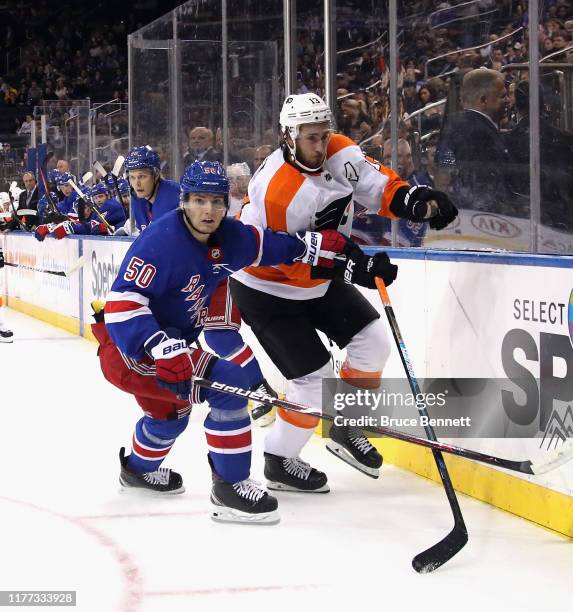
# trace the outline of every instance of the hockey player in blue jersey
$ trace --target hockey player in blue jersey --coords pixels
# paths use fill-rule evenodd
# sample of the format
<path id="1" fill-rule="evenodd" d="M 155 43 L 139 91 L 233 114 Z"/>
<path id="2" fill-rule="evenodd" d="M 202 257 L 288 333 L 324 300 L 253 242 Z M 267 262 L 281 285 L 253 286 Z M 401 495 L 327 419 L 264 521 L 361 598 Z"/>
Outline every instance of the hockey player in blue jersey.
<path id="1" fill-rule="evenodd" d="M 244 388 L 248 383 L 242 368 L 234 363 L 192 346 L 201 332 L 211 296 L 221 279 L 248 265 L 273 265 L 298 261 L 332 268 L 334 255 L 343 251 L 347 240 L 335 231 L 305 233 L 298 238 L 263 230 L 226 217 L 228 206 L 228 182 L 221 164 L 217 162 L 194 162 L 186 171 L 181 181 L 181 207 L 154 221 L 131 246 L 124 259 L 105 306 L 105 323 L 99 320 L 91 327 L 100 344 L 99 356 L 104 377 L 114 385 L 133 395 L 145 414 L 136 425 L 130 454 L 120 451 L 121 470 L 120 481 L 124 487 L 144 488 L 163 493 L 183 492 L 182 478 L 178 473 L 160 466 L 178 437 L 186 428 L 193 403 L 208 402 L 211 410 L 204 422 L 213 481 L 211 500 L 216 507 L 213 519 L 228 522 L 277 522 L 277 500 L 249 478 L 251 458 L 251 427 L 246 400 L 193 386 L 192 377 L 201 377 Z"/>
<path id="2" fill-rule="evenodd" d="M 68 181 L 73 180 L 76 178 L 66 171 L 62 173 L 58 172 L 55 176 L 55 181 L 56 187 L 63 197 L 57 204 L 58 210 L 64 215 L 77 218 L 77 202 L 78 196 Z"/>
<path id="3" fill-rule="evenodd" d="M 77 206 L 78 210 L 78 221 L 71 219 L 58 223 L 39 225 L 35 232 L 35 237 L 42 242 L 49 233 L 57 239 L 61 239 L 69 235 L 106 235 L 113 234 L 116 228 L 123 226 L 126 220 L 125 212 L 121 204 L 115 200 L 110 198 L 105 184 L 100 182 L 90 190 L 88 200 L 78 200 Z"/>
<path id="4" fill-rule="evenodd" d="M 262 391 L 273 396 L 277 395 L 265 379 L 258 362 L 251 348 L 243 339 L 239 331 L 241 324 L 240 314 L 231 297 L 226 277 L 220 284 L 212 298 L 208 315 L 205 321 L 204 338 L 210 348 L 220 356 L 242 366 L 247 377 L 249 389 Z M 141 146 L 132 148 L 124 162 L 130 184 L 135 194 L 132 200 L 132 211 L 137 228 L 141 231 L 168 212 L 179 206 L 179 184 L 162 179 L 160 175 L 160 157 L 150 146 Z M 254 404 L 253 409 L 258 408 L 257 413 L 263 416 L 256 422 L 262 426 L 270 424 L 274 419 L 274 412 L 264 405 Z"/>
<path id="5" fill-rule="evenodd" d="M 132 148 L 128 154 L 124 165 L 132 191 L 132 212 L 137 227 L 141 230 L 145 229 L 153 219 L 157 219 L 167 212 L 178 206 L 180 192 L 178 183 L 161 177 L 160 168 L 161 161 L 157 152 L 147 145 Z"/>

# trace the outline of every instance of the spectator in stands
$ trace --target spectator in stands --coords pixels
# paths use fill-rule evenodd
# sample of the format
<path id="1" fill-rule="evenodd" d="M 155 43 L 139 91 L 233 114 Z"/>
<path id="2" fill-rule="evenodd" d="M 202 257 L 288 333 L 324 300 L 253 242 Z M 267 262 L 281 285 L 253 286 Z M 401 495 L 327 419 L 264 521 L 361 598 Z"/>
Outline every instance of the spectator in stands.
<path id="1" fill-rule="evenodd" d="M 272 146 L 268 145 L 261 145 L 255 149 L 253 161 L 253 171 L 256 171 L 263 162 L 272 152 L 274 150 Z"/>
<path id="2" fill-rule="evenodd" d="M 411 114 L 419 108 L 420 108 L 421 103 L 416 91 L 416 82 L 412 80 L 404 80 L 402 93 L 404 101 L 404 109 L 407 114 Z"/>
<path id="3" fill-rule="evenodd" d="M 56 80 L 56 85 L 55 94 L 58 99 L 62 100 L 67 99 L 68 95 L 68 89 L 64 82 L 64 78 L 61 77 Z"/>
<path id="4" fill-rule="evenodd" d="M 524 212 L 512 188 L 511 179 L 512 161 L 499 130 L 499 123 L 508 111 L 509 99 L 503 76 L 498 72 L 485 68 L 469 71 L 464 77 L 461 90 L 461 98 L 463 110 L 448 118 L 442 132 L 437 154 L 439 165 L 437 188 L 449 191 L 454 202 L 458 208 L 473 209 L 517 216 Z"/>
<path id="5" fill-rule="evenodd" d="M 203 161 L 222 161 L 222 153 L 214 145 L 214 135 L 211 129 L 202 126 L 198 126 L 190 130 L 189 135 L 189 147 L 187 152 L 184 157 L 184 165 L 186 166 L 196 160 Z"/>
<path id="6" fill-rule="evenodd" d="M 2 94 L 0 100 L 6 104 L 14 104 L 16 101 L 18 93 L 17 90 L 7 83 L 7 82 L 0 78 L 0 93 Z"/>
<path id="7" fill-rule="evenodd" d="M 361 107 L 360 102 L 352 98 L 345 98 L 340 105 L 341 109 L 338 121 L 338 129 L 357 143 L 371 130 L 370 120 L 368 116 Z"/>
<path id="8" fill-rule="evenodd" d="M 570 43 L 570 37 L 566 30 L 560 30 L 554 34 L 552 39 L 553 45 L 553 51 L 559 51 L 565 49 Z"/>
<path id="9" fill-rule="evenodd" d="M 32 126 L 34 123 L 34 119 L 31 114 L 27 114 L 25 119 L 20 126 L 17 132 L 18 135 L 25 135 L 30 134 L 32 130 Z"/>
<path id="10" fill-rule="evenodd" d="M 573 135 L 552 126 L 546 118 L 543 109 L 540 115 L 540 152 L 541 222 L 558 230 L 573 232 Z M 529 139 L 529 81 L 520 81 L 515 87 L 515 105 L 518 123 L 507 137 L 508 150 L 516 162 L 517 181 L 522 186 L 525 193 L 529 193 L 530 152 Z M 540 109 L 544 108 L 544 95 L 540 87 Z"/>
<path id="11" fill-rule="evenodd" d="M 416 171 L 413 160 L 411 147 L 407 140 L 400 138 L 397 144 L 397 162 L 396 171 L 402 179 L 409 182 L 412 186 L 423 185 L 432 186 L 432 180 L 426 172 L 422 171 Z M 392 148 L 390 138 L 384 143 L 383 152 L 383 164 L 388 167 L 391 167 Z"/>
<path id="12" fill-rule="evenodd" d="M 33 80 L 29 89 L 28 90 L 28 99 L 27 103 L 31 106 L 35 106 L 39 104 L 42 98 L 43 94 L 42 89 L 38 85 L 37 81 Z"/>

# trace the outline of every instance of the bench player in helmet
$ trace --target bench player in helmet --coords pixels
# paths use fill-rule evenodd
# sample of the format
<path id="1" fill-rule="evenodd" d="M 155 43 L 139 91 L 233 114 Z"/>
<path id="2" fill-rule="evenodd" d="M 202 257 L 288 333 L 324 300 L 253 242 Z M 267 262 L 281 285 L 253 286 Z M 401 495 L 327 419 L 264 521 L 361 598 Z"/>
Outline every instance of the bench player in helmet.
<path id="1" fill-rule="evenodd" d="M 444 194 L 425 187 L 411 187 L 394 172 L 365 155 L 351 139 L 331 132 L 331 109 L 315 94 L 288 95 L 280 114 L 282 145 L 263 162 L 249 183 L 248 202 L 242 209 L 241 221 L 278 231 L 295 232 L 305 230 L 335 229 L 349 237 L 352 224 L 354 200 L 373 212 L 392 218 L 428 219 L 432 228 L 441 229 L 455 218 L 457 211 Z M 335 274 L 330 279 L 316 278 L 306 266 L 248 268 L 237 273 L 231 280 L 232 295 L 244 321 L 249 324 L 262 346 L 287 380 L 287 399 L 312 406 L 321 406 L 322 378 L 334 377 L 329 353 L 318 335 L 318 329 L 347 353 L 339 376 L 356 387 L 378 387 L 384 366 L 390 353 L 390 345 L 377 311 L 355 287 L 345 283 Z M 318 422 L 317 418 L 287 412 L 279 408 L 275 423 L 265 440 L 265 475 L 271 489 L 311 492 L 327 492 L 329 488 L 326 475 L 302 460 L 299 456 Z M 327 445 L 330 451 L 369 476 L 378 477 L 383 458 L 358 429 L 332 427 Z M 377 253 L 363 268 L 364 260 L 353 262 L 354 270 L 345 270 L 356 284 L 374 288 L 374 276 L 379 276 L 389 285 L 396 277 L 397 267 L 391 264 L 385 253 Z"/>
<path id="2" fill-rule="evenodd" d="M 169 469 L 160 467 L 178 437 L 187 426 L 192 403 L 208 402 L 210 411 L 204 423 L 213 478 L 211 499 L 216 507 L 213 519 L 234 522 L 277 522 L 277 501 L 250 479 L 251 441 L 250 420 L 245 399 L 192 386 L 192 377 L 201 377 L 244 388 L 247 382 L 243 369 L 236 364 L 192 346 L 201 332 L 211 296 L 221 279 L 247 265 L 273 265 L 296 260 L 322 266 L 320 258 L 340 252 L 344 242 L 338 232 L 307 233 L 298 238 L 263 230 L 227 217 L 229 184 L 221 163 L 207 161 L 190 164 L 181 180 L 181 208 L 167 213 L 151 224 L 131 246 L 124 259 L 105 306 L 105 323 L 98 321 L 91 327 L 100 344 L 99 358 L 104 375 L 112 384 L 133 395 L 145 414 L 136 424 L 130 455 L 120 450 L 120 482 L 126 488 L 142 488 L 161 493 L 178 493 L 183 491 L 182 477 Z M 318 240 L 319 257 L 316 250 L 307 247 Z"/>
<path id="3" fill-rule="evenodd" d="M 179 200 L 179 184 L 175 181 L 162 178 L 160 171 L 161 161 L 158 153 L 147 145 L 132 148 L 125 159 L 124 166 L 132 191 L 132 212 L 137 226 L 141 231 L 151 222 L 152 218 L 157 219 L 167 212 L 177 207 Z"/>
<path id="4" fill-rule="evenodd" d="M 113 234 L 115 230 L 123 226 L 126 220 L 125 212 L 121 204 L 114 199 L 110 198 L 107 186 L 101 181 L 90 189 L 89 196 L 86 201 L 79 199 L 76 204 L 77 221 L 72 218 L 57 224 L 48 224 L 37 226 L 34 236 L 41 241 L 45 239 L 46 235 L 51 234 L 59 240 L 69 235 L 106 235 Z"/>
<path id="5" fill-rule="evenodd" d="M 55 186 L 61 195 L 61 199 L 57 203 L 58 210 L 64 215 L 76 218 L 78 214 L 77 209 L 77 204 L 78 196 L 68 181 L 72 180 L 75 181 L 75 177 L 67 172 L 58 172 L 54 174 Z"/>

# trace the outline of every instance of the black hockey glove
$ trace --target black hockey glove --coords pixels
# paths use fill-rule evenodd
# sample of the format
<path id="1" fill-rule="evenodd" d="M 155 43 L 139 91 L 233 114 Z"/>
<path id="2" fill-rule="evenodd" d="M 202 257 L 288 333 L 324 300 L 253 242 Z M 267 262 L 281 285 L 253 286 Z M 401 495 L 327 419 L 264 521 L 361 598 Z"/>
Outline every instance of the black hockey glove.
<path id="1" fill-rule="evenodd" d="M 375 277 L 381 277 L 387 287 L 396 279 L 398 267 L 391 263 L 386 253 L 381 252 L 371 256 L 366 254 L 352 240 L 348 239 L 343 254 L 335 257 L 333 267 L 326 267 L 319 265 L 311 268 L 311 278 L 315 279 L 320 278 L 330 279 L 343 278 L 345 282 L 355 284 L 372 289 L 376 289 Z"/>
<path id="2" fill-rule="evenodd" d="M 358 246 L 347 255 L 347 259 L 343 266 L 343 277 L 345 282 L 355 284 L 372 289 L 376 288 L 375 277 L 381 278 L 387 287 L 397 278 L 398 266 L 391 263 L 388 255 L 384 252 L 379 252 L 372 256 L 366 254 Z"/>
<path id="3" fill-rule="evenodd" d="M 431 229 L 439 230 L 443 229 L 457 217 L 458 211 L 447 195 L 443 192 L 432 189 L 426 186 L 415 186 L 410 188 L 402 187 L 398 189 L 390 205 L 390 210 L 399 217 L 419 222 L 428 221 Z"/>
<path id="4" fill-rule="evenodd" d="M 5 263 L 3 252 L 0 249 L 0 269 L 4 267 Z"/>

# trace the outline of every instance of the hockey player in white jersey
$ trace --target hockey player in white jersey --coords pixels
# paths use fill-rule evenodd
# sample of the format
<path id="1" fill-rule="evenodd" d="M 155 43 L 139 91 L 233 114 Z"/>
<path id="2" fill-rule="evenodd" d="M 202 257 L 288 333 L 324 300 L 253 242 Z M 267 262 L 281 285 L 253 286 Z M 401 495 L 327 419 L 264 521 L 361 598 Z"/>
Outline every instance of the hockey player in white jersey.
<path id="1" fill-rule="evenodd" d="M 355 201 L 373 212 L 387 217 L 429 221 L 430 227 L 441 230 L 455 218 L 457 211 L 445 194 L 424 186 L 412 187 L 391 170 L 365 155 L 351 139 L 331 132 L 331 109 L 315 94 L 290 95 L 284 102 L 280 115 L 282 146 L 271 154 L 255 173 L 249 184 L 248 201 L 241 211 L 242 222 L 289 233 L 305 230 L 335 229 L 349 237 Z M 263 347 L 287 380 L 287 399 L 314 407 L 321 406 L 323 378 L 334 377 L 329 353 L 318 335 L 318 329 L 347 353 L 339 376 L 356 387 L 376 388 L 379 384 L 383 369 L 390 353 L 390 344 L 378 312 L 352 284 L 345 283 L 338 274 L 320 278 L 304 265 L 250 268 L 240 271 L 231 280 L 232 294 L 244 321 L 249 324 Z M 265 476 L 271 489 L 310 492 L 327 492 L 329 488 L 326 475 L 302 460 L 299 455 L 311 436 L 318 421 L 315 417 L 291 413 L 279 408 L 275 424 L 265 439 Z M 377 478 L 383 459 L 359 429 L 332 426 L 327 446 L 330 451 L 369 476 Z M 350 282 L 374 289 L 376 275 L 388 285 L 396 278 L 397 268 L 383 251 L 370 257 L 357 250 L 351 266 L 345 268 Z"/>

